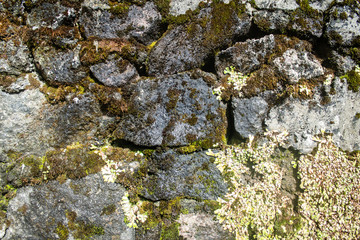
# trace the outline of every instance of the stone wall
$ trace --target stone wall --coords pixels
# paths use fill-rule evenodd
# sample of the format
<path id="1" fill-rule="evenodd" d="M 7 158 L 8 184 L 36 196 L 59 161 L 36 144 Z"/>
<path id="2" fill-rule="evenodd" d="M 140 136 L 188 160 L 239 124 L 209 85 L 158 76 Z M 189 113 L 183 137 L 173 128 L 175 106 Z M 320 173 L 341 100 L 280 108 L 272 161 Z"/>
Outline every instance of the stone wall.
<path id="1" fill-rule="evenodd" d="M 311 138 L 323 131 L 332 134 L 336 145 L 346 151 L 360 151 L 360 71 L 356 67 L 360 62 L 360 7 L 358 1 L 344 0 L 237 0 L 233 1 L 157 0 L 150 1 L 136 0 L 0 0 L 0 188 L 1 194 L 0 239 L 234 239 L 233 235 L 223 230 L 220 224 L 213 220 L 216 200 L 227 192 L 227 187 L 212 158 L 206 154 L 207 149 L 245 142 L 252 134 L 261 137 L 266 130 L 286 130 L 290 133 L 283 165 L 286 172 L 285 191 L 293 197 L 298 188 L 296 178 L 290 163 L 301 155 L 312 152 L 316 144 Z M 126 191 L 133 203 L 142 202 L 139 211 L 148 213 L 148 220 L 135 229 L 128 227 L 121 202 Z M 249 77 L 240 95 L 229 88 L 224 70 L 230 66 Z M 118 171 L 114 182 L 104 181 L 104 168 L 111 166 Z M 220 100 L 212 91 L 220 85 L 225 88 Z"/>

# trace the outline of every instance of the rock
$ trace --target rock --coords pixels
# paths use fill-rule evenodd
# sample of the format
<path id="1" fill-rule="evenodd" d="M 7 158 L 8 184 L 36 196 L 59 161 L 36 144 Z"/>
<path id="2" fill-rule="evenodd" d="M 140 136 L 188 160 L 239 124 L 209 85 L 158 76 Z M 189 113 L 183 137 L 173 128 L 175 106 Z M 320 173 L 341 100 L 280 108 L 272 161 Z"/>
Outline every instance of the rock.
<path id="1" fill-rule="evenodd" d="M 158 75 L 163 75 L 176 73 L 200 67 L 209 56 L 213 54 L 214 50 L 230 44 L 233 38 L 243 36 L 249 32 L 251 24 L 251 17 L 246 13 L 239 15 L 233 8 L 226 4 L 219 2 L 214 2 L 209 6 L 202 9 L 193 22 L 185 26 L 181 25 L 167 31 L 163 37 L 159 40 L 151 50 L 149 57 L 149 74 L 153 76 Z"/>
<path id="2" fill-rule="evenodd" d="M 50 46 L 41 46 L 36 49 L 34 53 L 34 59 L 37 66 L 41 72 L 43 77 L 48 81 L 53 84 L 57 85 L 61 84 L 66 83 L 72 84 L 77 82 L 86 76 L 85 68 L 81 67 L 79 52 L 80 54 L 81 45 L 77 45 L 75 49 L 62 51 Z"/>
<path id="3" fill-rule="evenodd" d="M 150 165 L 149 174 L 143 182 L 144 186 L 143 196 L 153 201 L 164 200 L 169 200 L 181 196 L 191 198 L 196 198 L 214 200 L 223 195 L 227 192 L 227 186 L 222 179 L 221 173 L 211 161 L 209 156 L 204 152 L 180 155 L 171 150 L 168 151 L 163 153 L 154 153 L 152 157 L 152 164 Z"/>
<path id="4" fill-rule="evenodd" d="M 291 21 L 288 26 L 287 28 L 291 31 L 296 33 L 297 34 L 305 36 L 308 38 L 312 36 L 319 38 L 322 36 L 323 32 L 323 16 L 321 12 L 317 12 L 316 10 L 312 10 L 312 12 L 301 10 L 297 10 L 291 14 Z"/>
<path id="5" fill-rule="evenodd" d="M 218 76 L 224 76 L 224 68 L 231 66 L 235 66 L 236 70 L 244 74 L 247 74 L 259 68 L 263 64 L 265 63 L 266 59 L 269 55 L 273 53 L 275 46 L 275 37 L 271 34 L 259 39 L 251 39 L 244 42 L 237 42 L 234 46 L 220 52 L 216 57 L 215 65 Z"/>
<path id="6" fill-rule="evenodd" d="M 88 38 L 92 36 L 108 39 L 115 38 L 124 37 L 126 38 L 133 37 L 142 43 L 149 44 L 157 38 L 160 30 L 161 16 L 153 2 L 148 2 L 142 7 L 134 5 L 125 7 L 119 6 L 119 8 L 124 8 L 124 13 L 117 15 L 111 14 L 111 9 L 105 10 L 103 9 L 108 9 L 104 3 L 88 3 L 84 5 L 80 19 L 80 22 L 84 27 L 85 36 Z"/>
<path id="7" fill-rule="evenodd" d="M 111 60 L 104 63 L 100 63 L 92 66 L 90 68 L 91 71 L 98 80 L 102 83 L 107 86 L 114 87 L 121 87 L 128 84 L 132 81 L 136 80 L 139 76 L 135 67 L 127 61 L 120 58 L 121 59 L 115 60 Z"/>
<path id="8" fill-rule="evenodd" d="M 338 53 L 335 51 L 331 51 L 330 59 L 332 64 L 334 64 L 334 67 L 339 75 L 343 75 L 352 70 L 355 68 L 355 61 L 350 58 L 352 57 L 347 56 L 343 56 Z"/>
<path id="9" fill-rule="evenodd" d="M 171 146 L 181 146 L 186 145 L 195 141 L 201 141 L 207 145 L 211 145 L 221 141 L 224 136 L 226 127 L 225 112 L 224 106 L 218 101 L 202 78 L 198 78 L 192 79 L 189 72 L 163 77 L 142 79 L 135 83 L 131 90 L 132 94 L 129 101 L 129 113 L 122 118 L 114 134 L 114 137 L 132 142 L 137 145 L 148 146 L 158 146 L 162 145 Z"/>
<path id="10" fill-rule="evenodd" d="M 354 9 L 348 6 L 336 6 L 331 9 L 330 14 L 330 19 L 326 26 L 326 35 L 328 39 L 331 46 L 339 45 L 346 46 L 351 46 L 355 44 L 359 45 L 360 35 L 360 25 L 358 24 L 360 20 L 360 13 L 359 9 Z"/>
<path id="11" fill-rule="evenodd" d="M 108 4 L 108 1 L 104 0 L 84 0 L 82 4 L 83 7 L 89 8 L 95 10 L 109 10 L 111 8 Z"/>
<path id="12" fill-rule="evenodd" d="M 295 83 L 302 79 L 311 79 L 320 76 L 324 74 L 324 70 L 320 63 L 312 53 L 305 51 L 298 51 L 294 49 L 289 49 L 284 52 L 282 56 L 274 59 L 273 63 L 276 68 L 280 73 L 282 75 L 291 83 Z"/>
<path id="13" fill-rule="evenodd" d="M 335 82 L 335 95 L 330 95 L 331 101 L 325 105 L 319 104 L 321 97 L 318 92 L 314 100 L 303 100 L 295 98 L 288 98 L 285 103 L 271 109 L 269 114 L 265 121 L 267 130 L 286 130 L 290 133 L 289 140 L 289 145 L 305 154 L 310 153 L 317 144 L 312 140 L 315 135 L 320 134 L 322 129 L 333 134 L 333 139 L 337 146 L 344 150 L 353 151 L 360 149 L 360 122 L 357 116 L 358 110 L 360 106 L 359 101 L 360 96 L 358 92 L 356 93 L 347 90 L 347 84 L 342 82 L 337 78 Z"/>
<path id="14" fill-rule="evenodd" d="M 309 2 L 309 6 L 314 9 L 318 11 L 324 12 L 324 11 L 328 10 L 331 5 L 334 1 L 332 0 L 312 0 L 310 1 Z"/>
<path id="15" fill-rule="evenodd" d="M 33 59 L 32 59 L 30 51 L 27 46 L 22 43 L 19 39 L 12 39 L 6 42 L 4 41 L 0 41 L 0 73 L 19 75 L 23 72 L 30 72 L 34 71 Z"/>
<path id="16" fill-rule="evenodd" d="M 76 17 L 76 13 L 75 9 L 65 7 L 59 4 L 53 4 L 44 2 L 37 7 L 32 9 L 27 18 L 26 23 L 29 26 L 33 29 L 37 29 L 43 27 L 47 27 L 53 29 L 55 29 L 62 25 L 73 26 Z"/>
<path id="17" fill-rule="evenodd" d="M 299 6 L 296 0 L 255 0 L 255 3 L 257 7 L 261 9 L 274 10 L 294 10 L 298 8 Z"/>
<path id="18" fill-rule="evenodd" d="M 35 72 L 33 73 L 23 74 L 19 76 L 15 77 L 16 76 L 1 76 L 0 81 L 0 90 L 9 93 L 18 93 L 32 88 L 41 86 L 41 83 L 37 74 Z"/>
<path id="19" fill-rule="evenodd" d="M 263 121 L 267 114 L 268 108 L 268 103 L 261 97 L 253 97 L 249 99 L 241 99 L 235 98 L 232 102 L 232 106 L 234 115 L 234 119 L 235 129 L 242 137 L 247 138 L 251 136 L 255 136 L 257 133 L 261 133 L 263 131 L 262 126 Z"/>
<path id="20" fill-rule="evenodd" d="M 262 31 L 269 32 L 277 30 L 284 31 L 285 31 L 290 21 L 290 17 L 288 14 L 281 10 L 269 11 L 265 10 L 261 10 L 254 13 L 254 22 Z"/>
<path id="21" fill-rule="evenodd" d="M 187 10 L 193 11 L 197 8 L 200 2 L 203 2 L 200 0 L 172 0 L 170 3 L 170 9 L 169 14 L 176 16 L 183 14 L 185 14 Z"/>
<path id="22" fill-rule="evenodd" d="M 118 184 L 104 182 L 101 175 L 91 175 L 79 180 L 67 180 L 62 184 L 56 181 L 52 181 L 46 184 L 39 186 L 27 187 L 19 189 L 15 198 L 10 201 L 7 216 L 11 223 L 5 234 L 4 240 L 15 239 L 68 239 L 83 239 L 87 238 L 104 239 L 113 239 L 130 240 L 135 239 L 135 233 L 134 229 L 126 227 L 124 220 L 124 215 L 121 204 L 121 200 L 125 192 L 125 188 Z"/>

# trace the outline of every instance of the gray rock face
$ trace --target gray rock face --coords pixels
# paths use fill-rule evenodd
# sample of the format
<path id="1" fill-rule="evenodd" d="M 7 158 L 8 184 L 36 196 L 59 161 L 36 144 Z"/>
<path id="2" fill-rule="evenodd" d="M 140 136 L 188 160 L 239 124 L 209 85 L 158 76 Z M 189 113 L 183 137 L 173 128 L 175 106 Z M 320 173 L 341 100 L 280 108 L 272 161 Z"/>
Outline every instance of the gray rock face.
<path id="1" fill-rule="evenodd" d="M 164 153 L 158 154 L 155 153 L 152 157 L 154 171 L 149 170 L 152 174 L 147 177 L 144 184 L 145 190 L 143 193 L 145 197 L 154 201 L 163 200 L 167 199 L 168 200 L 181 196 L 204 199 L 215 200 L 227 192 L 227 186 L 222 179 L 221 173 L 211 161 L 209 156 L 204 152 L 183 155 L 177 154 L 171 150 Z"/>
<path id="2" fill-rule="evenodd" d="M 360 27 L 359 23 L 360 19 L 360 9 L 355 10 L 347 6 L 338 6 L 331 9 L 330 14 L 330 19 L 326 26 L 326 34 L 329 40 L 330 45 L 334 46 L 338 44 L 344 46 L 352 46 L 353 42 L 360 39 Z"/>
<path id="3" fill-rule="evenodd" d="M 231 39 L 237 36 L 243 36 L 249 32 L 251 24 L 251 18 L 245 13 L 239 17 L 236 12 L 223 3 L 217 3 L 201 10 L 196 20 L 187 27 L 179 26 L 168 31 L 156 44 L 152 49 L 149 56 L 149 75 L 172 74 L 200 67 L 208 56 L 216 49 L 231 44 Z M 227 17 L 223 17 L 225 9 Z M 205 26 L 200 21 L 205 21 Z"/>
<path id="4" fill-rule="evenodd" d="M 254 22 L 261 30 L 266 31 L 272 31 L 277 30 L 284 31 L 289 23 L 290 21 L 290 16 L 283 11 L 281 10 L 269 11 L 263 10 L 261 10 L 254 13 Z"/>
<path id="5" fill-rule="evenodd" d="M 169 14 L 176 16 L 183 14 L 185 14 L 187 10 L 191 10 L 192 11 L 196 9 L 201 1 L 202 0 L 172 0 L 170 3 L 170 9 Z"/>
<path id="6" fill-rule="evenodd" d="M 256 6 L 262 9 L 279 10 L 294 10 L 298 8 L 299 6 L 296 1 L 297 0 L 255 0 L 255 2 Z"/>
<path id="7" fill-rule="evenodd" d="M 54 84 L 67 83 L 75 83 L 80 80 L 86 76 L 86 72 L 81 66 L 79 53 L 80 53 L 81 46 L 79 45 L 73 50 L 59 51 L 52 47 L 48 46 L 40 47 L 35 50 L 34 57 L 35 62 L 42 73 L 43 77 L 48 81 Z"/>
<path id="8" fill-rule="evenodd" d="M 350 56 L 345 56 L 345 57 L 341 55 L 335 51 L 332 51 L 331 54 L 331 58 L 333 65 L 334 63 L 335 68 L 339 75 L 343 75 L 355 68 L 355 64 L 356 65 L 354 60 L 352 60 Z"/>
<path id="9" fill-rule="evenodd" d="M 233 107 L 235 130 L 243 137 L 247 138 L 251 135 L 253 136 L 263 131 L 262 127 L 262 123 L 266 116 L 268 109 L 268 103 L 261 97 L 255 97 L 248 99 L 236 99 L 238 98 L 233 99 L 232 106 Z"/>
<path id="10" fill-rule="evenodd" d="M 124 116 L 121 120 L 115 132 L 115 137 L 129 141 L 138 145 L 151 146 L 167 145 L 168 146 L 181 146 L 199 140 L 204 140 L 215 143 L 220 141 L 225 131 L 226 121 L 223 115 L 225 109 L 215 97 L 202 78 L 192 79 L 189 72 L 155 79 L 143 79 L 137 82 L 132 90 L 133 94 L 130 99 L 132 106 L 130 106 L 130 113 Z"/>
<path id="11" fill-rule="evenodd" d="M 100 63 L 92 66 L 90 68 L 91 71 L 98 80 L 107 86 L 114 87 L 121 87 L 137 79 L 139 76 L 135 67 L 127 61 L 122 59 L 117 60 L 111 60 L 104 63 Z"/>
<path id="12" fill-rule="evenodd" d="M 26 90 L 32 88 L 32 82 L 36 81 L 35 82 L 40 85 L 40 83 L 38 75 L 34 72 L 34 73 L 23 74 L 17 77 L 5 76 L 4 78 L 8 77 L 9 78 L 14 80 L 10 82 L 12 83 L 11 84 L 7 83 L 9 84 L 0 85 L 0 90 L 9 93 L 18 93 Z"/>
<path id="13" fill-rule="evenodd" d="M 0 73 L 19 75 L 23 72 L 30 72 L 34 71 L 34 66 L 32 62 L 32 58 L 30 54 L 30 51 L 27 46 L 22 43 L 15 43 L 14 39 L 6 42 L 4 41 L 0 41 Z M 16 39 L 16 42 L 20 40 Z"/>
<path id="14" fill-rule="evenodd" d="M 86 37 L 90 37 L 93 36 L 106 39 L 122 37 L 133 37 L 144 44 L 148 44 L 155 40 L 158 36 L 159 26 L 161 22 L 161 15 L 157 10 L 155 4 L 151 2 L 147 2 L 144 6 L 141 7 L 133 5 L 129 7 L 128 11 L 121 16 L 115 16 L 107 10 L 105 3 L 99 2 L 87 2 L 83 7 L 82 13 L 80 18 L 80 22 L 84 27 Z"/>
<path id="15" fill-rule="evenodd" d="M 280 106 L 272 108 L 265 122 L 268 130 L 286 130 L 290 133 L 289 144 L 302 153 L 310 153 L 317 143 L 312 140 L 314 135 L 319 134 L 323 129 L 327 132 L 333 133 L 333 139 L 338 146 L 344 150 L 354 151 L 360 149 L 360 132 L 360 122 L 356 115 L 360 106 L 359 102 L 360 94 L 351 92 L 347 90 L 347 84 L 341 83 L 338 78 L 335 83 L 336 85 L 336 95 L 331 95 L 331 102 L 325 105 L 320 105 L 320 94 L 317 95 L 313 101 L 296 99 L 287 99 L 285 103 Z"/>
<path id="16" fill-rule="evenodd" d="M 309 79 L 313 78 L 318 77 L 324 74 L 323 68 L 320 63 L 313 54 L 306 51 L 298 51 L 294 49 L 289 49 L 284 52 L 282 56 L 277 58 L 273 60 L 274 65 L 278 71 L 292 83 L 296 83 L 301 79 Z"/>
<path id="17" fill-rule="evenodd" d="M 74 9 L 65 7 L 59 4 L 43 3 L 38 7 L 33 9 L 30 13 L 27 18 L 27 25 L 33 28 L 33 29 L 37 29 L 41 27 L 46 27 L 50 28 L 55 29 L 62 25 L 66 24 L 68 25 L 73 24 L 76 17 L 76 12 Z"/>
<path id="18" fill-rule="evenodd" d="M 316 10 L 323 12 L 327 10 L 331 5 L 334 1 L 332 0 L 310 0 L 309 3 L 310 7 L 311 7 Z"/>
<path id="19" fill-rule="evenodd" d="M 34 187 L 26 187 L 18 190 L 17 195 L 10 203 L 7 215 L 11 223 L 5 234 L 4 240 L 17 239 L 57 239 L 64 237 L 71 239 L 84 239 L 90 237 L 96 239 L 110 239 L 131 240 L 135 239 L 135 231 L 125 225 L 124 218 L 125 217 L 120 203 L 125 191 L 121 185 L 113 183 L 108 183 L 104 182 L 101 175 L 91 175 L 79 180 L 68 180 L 62 184 L 56 181 L 49 182 L 48 184 Z"/>
<path id="20" fill-rule="evenodd" d="M 240 72 L 244 74 L 247 74 L 259 68 L 263 64 L 264 64 L 266 59 L 274 50 L 276 44 L 274 35 L 271 34 L 259 39 L 252 39 L 245 42 L 237 42 L 234 46 L 222 51 L 216 56 L 216 60 L 215 64 L 218 75 L 223 76 L 224 74 L 224 70 L 226 67 L 233 66 Z"/>

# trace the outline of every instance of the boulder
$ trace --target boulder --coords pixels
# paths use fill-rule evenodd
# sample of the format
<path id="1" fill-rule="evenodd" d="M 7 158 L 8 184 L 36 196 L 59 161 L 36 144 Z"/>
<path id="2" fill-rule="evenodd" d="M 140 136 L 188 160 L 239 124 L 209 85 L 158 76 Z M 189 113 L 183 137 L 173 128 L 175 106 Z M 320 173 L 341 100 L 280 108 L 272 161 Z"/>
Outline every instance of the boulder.
<path id="1" fill-rule="evenodd" d="M 225 109 L 212 93 L 212 89 L 208 86 L 202 77 L 192 79 L 190 71 L 185 73 L 177 74 L 164 77 L 152 78 L 144 78 L 135 83 L 131 90 L 132 94 L 130 100 L 129 112 L 121 119 L 114 133 L 115 138 L 127 140 L 137 145 L 146 146 L 158 146 L 162 145 L 171 146 L 183 146 L 196 141 L 201 141 L 202 143 L 211 147 L 215 143 L 222 142 L 226 130 Z"/>
<path id="2" fill-rule="evenodd" d="M 296 0 L 255 0 L 255 3 L 257 7 L 261 9 L 274 10 L 294 10 L 298 8 L 299 6 Z"/>
<path id="3" fill-rule="evenodd" d="M 27 46 L 18 39 L 12 39 L 8 41 L 0 41 L 0 73 L 6 74 L 19 75 L 23 72 L 31 72 L 35 70 L 33 64 L 33 60 L 31 56 L 31 53 Z"/>

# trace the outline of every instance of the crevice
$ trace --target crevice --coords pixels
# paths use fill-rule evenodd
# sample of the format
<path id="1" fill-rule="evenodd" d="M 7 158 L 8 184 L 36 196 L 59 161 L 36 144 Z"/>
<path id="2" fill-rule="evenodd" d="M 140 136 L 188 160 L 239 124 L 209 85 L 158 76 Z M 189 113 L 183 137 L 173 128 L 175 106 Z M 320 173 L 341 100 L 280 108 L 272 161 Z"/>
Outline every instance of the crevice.
<path id="1" fill-rule="evenodd" d="M 246 142 L 246 138 L 243 137 L 236 131 L 235 126 L 235 122 L 234 113 L 233 115 L 234 110 L 232 106 L 232 97 L 227 103 L 226 113 L 227 119 L 228 124 L 226 134 L 227 144 L 232 144 L 230 145 L 237 144 L 238 144 Z"/>
<path id="2" fill-rule="evenodd" d="M 135 143 L 122 139 L 117 139 L 111 142 L 111 146 L 116 147 L 127 148 L 131 150 L 131 151 L 135 151 L 152 150 L 159 150 L 161 147 L 156 146 L 152 147 L 147 146 L 137 145 Z"/>
<path id="3" fill-rule="evenodd" d="M 204 63 L 204 64 L 201 68 L 202 71 L 208 72 L 216 74 L 215 62 L 215 58 L 216 56 L 214 52 L 213 54 L 211 54 L 205 58 Z"/>

